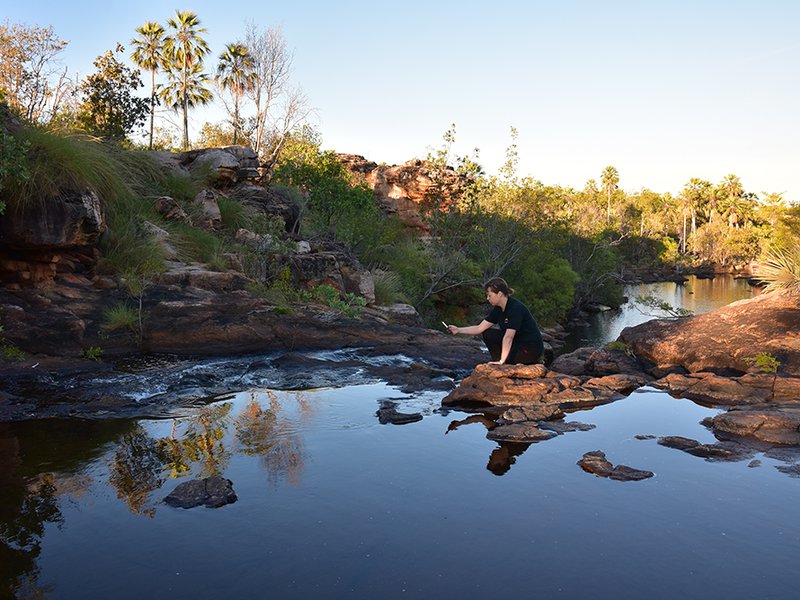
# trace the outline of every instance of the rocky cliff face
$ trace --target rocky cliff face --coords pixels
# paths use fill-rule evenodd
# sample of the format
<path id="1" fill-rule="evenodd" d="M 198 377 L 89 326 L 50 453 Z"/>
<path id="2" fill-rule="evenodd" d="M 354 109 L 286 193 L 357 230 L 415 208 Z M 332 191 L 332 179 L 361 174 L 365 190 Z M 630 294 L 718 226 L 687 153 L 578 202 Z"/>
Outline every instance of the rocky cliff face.
<path id="1" fill-rule="evenodd" d="M 451 170 L 446 171 L 441 182 L 436 182 L 430 163 L 417 159 L 408 161 L 402 165 L 379 165 L 366 159 L 362 156 L 351 154 L 338 154 L 339 158 L 349 170 L 359 177 L 374 190 L 376 202 L 388 214 L 396 215 L 405 225 L 427 234 L 427 228 L 420 211 L 420 205 L 439 185 L 443 184 L 444 189 L 457 190 L 462 183 L 455 172 Z"/>

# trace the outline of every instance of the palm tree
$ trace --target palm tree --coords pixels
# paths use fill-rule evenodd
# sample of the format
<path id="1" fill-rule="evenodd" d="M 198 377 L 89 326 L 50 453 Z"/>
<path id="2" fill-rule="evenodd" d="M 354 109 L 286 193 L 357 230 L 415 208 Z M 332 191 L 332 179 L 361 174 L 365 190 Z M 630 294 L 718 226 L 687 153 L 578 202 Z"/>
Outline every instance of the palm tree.
<path id="1" fill-rule="evenodd" d="M 209 51 L 207 43 L 201 36 L 207 30 L 200 27 L 200 21 L 196 14 L 190 11 L 177 11 L 175 17 L 168 19 L 168 25 L 175 31 L 165 41 L 165 65 L 171 80 L 169 86 L 162 91 L 162 97 L 175 99 L 173 94 L 176 90 L 179 94 L 179 103 L 172 102 L 173 109 L 181 108 L 183 115 L 183 149 L 189 148 L 188 127 L 188 108 L 207 103 L 212 99 L 211 91 L 205 86 L 208 76 L 202 72 L 203 58 Z"/>
<path id="2" fill-rule="evenodd" d="M 723 179 L 719 186 L 724 196 L 725 203 L 728 213 L 729 227 L 738 227 L 739 217 L 739 209 L 743 207 L 742 196 L 744 191 L 739 178 L 736 175 L 728 174 Z"/>
<path id="3" fill-rule="evenodd" d="M 691 215 L 691 234 L 694 241 L 696 236 L 697 226 L 697 211 L 707 197 L 712 184 L 698 178 L 691 178 L 682 191 L 681 196 L 683 208 L 683 251 L 685 254 L 687 237 L 686 230 L 686 222 L 687 210 Z"/>
<path id="4" fill-rule="evenodd" d="M 149 149 L 152 150 L 153 142 L 154 114 L 156 101 L 155 84 L 155 74 L 162 64 L 164 56 L 164 37 L 165 31 L 159 23 L 148 21 L 143 25 L 135 30 L 141 37 L 130 40 L 135 47 L 132 57 L 133 62 L 139 67 L 151 73 L 151 87 Z"/>
<path id="5" fill-rule="evenodd" d="M 239 101 L 242 94 L 252 88 L 255 77 L 254 69 L 255 62 L 245 45 L 238 43 L 227 44 L 225 51 L 220 55 L 217 70 L 216 80 L 222 88 L 230 90 L 233 96 L 234 106 L 233 122 L 234 130 L 233 143 L 236 144 L 240 127 L 239 108 Z"/>
<path id="6" fill-rule="evenodd" d="M 166 104 L 173 110 L 183 109 L 184 118 L 183 143 L 184 150 L 189 147 L 188 138 L 188 123 L 186 117 L 187 109 L 200 105 L 208 104 L 214 96 L 207 86 L 209 79 L 208 74 L 202 72 L 202 65 L 197 64 L 187 73 L 179 72 L 167 63 L 166 70 L 168 77 L 168 84 L 159 87 L 159 94 Z"/>
<path id="7" fill-rule="evenodd" d="M 601 180 L 603 188 L 607 194 L 607 223 L 610 222 L 611 202 L 611 194 L 618 188 L 619 180 L 619 175 L 617 169 L 612 166 L 607 166 L 602 173 Z"/>

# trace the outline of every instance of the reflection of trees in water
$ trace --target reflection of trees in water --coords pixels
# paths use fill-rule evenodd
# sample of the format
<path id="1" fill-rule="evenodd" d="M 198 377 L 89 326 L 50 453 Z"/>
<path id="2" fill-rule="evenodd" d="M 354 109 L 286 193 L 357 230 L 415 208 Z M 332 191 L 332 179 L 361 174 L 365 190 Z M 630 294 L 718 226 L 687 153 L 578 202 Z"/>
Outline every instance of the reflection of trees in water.
<path id="1" fill-rule="evenodd" d="M 231 452 L 225 447 L 224 438 L 230 421 L 229 416 L 232 406 L 231 402 L 202 408 L 195 416 L 177 420 L 173 424 L 172 432 L 169 438 L 163 438 L 158 441 L 165 467 L 169 470 L 169 476 L 174 478 L 182 476 L 190 471 L 192 463 L 201 463 L 201 477 L 221 475 L 230 460 Z M 184 425 L 186 429 L 180 438 L 176 439 L 176 431 Z"/>
<path id="2" fill-rule="evenodd" d="M 42 539 L 46 523 L 62 524 L 63 518 L 58 503 L 52 474 L 44 474 L 14 491 L 21 492 L 23 498 L 13 498 L 17 513 L 11 518 L 3 518 L 0 524 L 0 573 L 4 587 L 0 588 L 0 592 L 7 593 L 9 597 L 42 597 L 45 591 L 36 584 L 39 574 L 39 569 L 36 562 L 41 551 Z M 3 495 L 13 491 L 4 486 Z M 11 499 L 7 497 L 3 501 Z"/>
<path id="3" fill-rule="evenodd" d="M 291 484 L 299 484 L 304 465 L 305 452 L 303 438 L 296 432 L 297 424 L 285 414 L 282 404 L 275 393 L 266 391 L 269 402 L 267 409 L 261 406 L 255 392 L 251 392 L 250 400 L 235 422 L 236 434 L 244 454 L 258 456 L 260 464 L 267 472 L 271 480 L 275 481 L 284 475 Z M 299 423 L 305 423 L 313 414 L 313 406 L 302 393 L 296 393 L 295 397 Z"/>
<path id="4" fill-rule="evenodd" d="M 163 466 L 157 442 L 145 432 L 142 426 L 137 424 L 134 430 L 124 435 L 115 452 L 110 467 L 109 482 L 117 492 L 117 497 L 125 502 L 133 514 L 144 515 L 153 518 L 156 510 L 150 499 L 150 494 L 165 482 L 161 475 Z"/>

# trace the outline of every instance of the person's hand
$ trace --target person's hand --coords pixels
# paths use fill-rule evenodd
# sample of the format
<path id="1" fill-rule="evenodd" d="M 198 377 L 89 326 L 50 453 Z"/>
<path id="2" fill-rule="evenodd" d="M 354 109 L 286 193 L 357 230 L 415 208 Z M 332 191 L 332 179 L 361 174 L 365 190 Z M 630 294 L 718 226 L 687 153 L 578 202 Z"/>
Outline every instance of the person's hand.
<path id="1" fill-rule="evenodd" d="M 447 327 L 450 333 L 454 335 L 458 333 L 459 328 L 456 326 L 452 325 L 448 325 Z"/>

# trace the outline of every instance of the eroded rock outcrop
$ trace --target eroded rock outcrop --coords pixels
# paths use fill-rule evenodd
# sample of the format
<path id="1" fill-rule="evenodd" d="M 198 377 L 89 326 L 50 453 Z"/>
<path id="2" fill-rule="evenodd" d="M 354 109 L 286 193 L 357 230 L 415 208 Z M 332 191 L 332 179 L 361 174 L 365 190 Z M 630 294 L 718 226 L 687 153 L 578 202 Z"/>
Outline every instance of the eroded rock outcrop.
<path id="1" fill-rule="evenodd" d="M 434 189 L 457 190 L 462 182 L 454 170 L 450 169 L 437 175 L 442 181 L 437 181 L 429 164 L 425 161 L 417 159 L 411 160 L 401 165 L 379 165 L 366 159 L 362 156 L 351 154 L 337 154 L 338 158 L 353 172 L 374 190 L 376 202 L 386 213 L 395 215 L 405 224 L 424 233 L 428 230 L 420 211 L 420 204 L 428 197 Z"/>
<path id="2" fill-rule="evenodd" d="M 665 371 L 677 368 L 689 373 L 714 372 L 721 374 L 743 374 L 751 368 L 745 359 L 754 357 L 759 353 L 769 354 L 781 362 L 780 373 L 796 377 L 800 376 L 800 296 L 775 292 L 736 302 L 712 312 L 681 319 L 657 319 L 621 331 L 620 340 L 630 345 L 638 358 Z"/>

